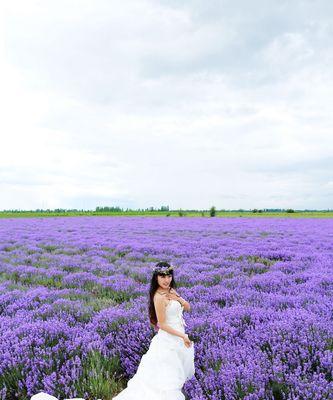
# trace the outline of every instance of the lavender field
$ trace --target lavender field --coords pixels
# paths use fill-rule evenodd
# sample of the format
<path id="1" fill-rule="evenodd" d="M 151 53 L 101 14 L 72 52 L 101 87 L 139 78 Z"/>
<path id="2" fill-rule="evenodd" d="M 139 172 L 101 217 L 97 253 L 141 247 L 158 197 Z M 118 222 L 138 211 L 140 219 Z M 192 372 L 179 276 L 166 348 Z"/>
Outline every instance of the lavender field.
<path id="1" fill-rule="evenodd" d="M 59 398 L 74 397 L 109 400 L 126 385 L 126 381 L 133 375 L 155 332 L 149 325 L 147 305 L 151 269 L 157 261 L 166 260 L 175 265 L 175 278 L 179 292 L 191 305 L 191 311 L 184 314 L 190 339 L 194 341 L 196 374 L 183 388 L 189 399 L 264 400 L 277 399 L 308 400 L 333 399 L 333 219 L 296 219 L 132 217 L 69 217 L 62 218 L 2 219 L 0 226 L 0 399 L 29 399 L 31 395 L 42 390 Z"/>

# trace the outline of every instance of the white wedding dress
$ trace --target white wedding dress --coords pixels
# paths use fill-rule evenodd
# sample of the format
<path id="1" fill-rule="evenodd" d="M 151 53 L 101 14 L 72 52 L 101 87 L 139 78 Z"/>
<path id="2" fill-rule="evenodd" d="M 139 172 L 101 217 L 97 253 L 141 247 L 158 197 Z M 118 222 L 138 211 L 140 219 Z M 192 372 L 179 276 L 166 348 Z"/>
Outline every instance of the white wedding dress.
<path id="1" fill-rule="evenodd" d="M 194 376 L 195 371 L 194 360 L 194 343 L 192 342 L 190 347 L 186 347 L 182 338 L 159 329 L 158 333 L 153 337 L 148 350 L 142 357 L 136 373 L 127 383 L 127 387 L 111 400 L 185 400 L 185 397 L 181 390 L 186 380 Z M 166 308 L 166 323 L 173 328 L 184 333 L 186 324 L 182 316 L 183 308 L 177 300 L 170 300 Z"/>
<path id="2" fill-rule="evenodd" d="M 192 342 L 190 347 L 186 347 L 182 338 L 169 333 L 161 329 L 158 332 L 152 339 L 148 350 L 142 357 L 136 372 L 134 376 L 127 382 L 127 387 L 111 400 L 185 400 L 185 397 L 181 390 L 186 380 L 194 376 L 195 371 L 194 360 L 194 343 Z M 182 314 L 183 308 L 177 300 L 170 300 L 166 307 L 166 323 L 173 328 L 184 333 L 186 324 Z M 30 400 L 59 400 L 45 392 L 41 392 L 32 396 Z M 85 400 L 80 398 L 65 400 Z"/>

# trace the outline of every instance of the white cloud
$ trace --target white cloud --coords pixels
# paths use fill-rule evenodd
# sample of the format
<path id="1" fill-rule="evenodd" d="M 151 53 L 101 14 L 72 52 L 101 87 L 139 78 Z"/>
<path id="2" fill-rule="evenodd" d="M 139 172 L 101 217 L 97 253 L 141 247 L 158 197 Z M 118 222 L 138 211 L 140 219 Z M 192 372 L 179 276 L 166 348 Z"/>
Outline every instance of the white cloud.
<path id="1" fill-rule="evenodd" d="M 332 32 L 328 15 L 300 1 L 294 3 L 269 1 L 269 7 L 258 0 L 253 11 L 242 1 L 242 7 L 221 7 L 217 1 L 212 8 L 205 2 L 179 2 L 123 1 L 31 1 L 16 1 L 4 1 L 5 28 L 0 53 L 1 109 L 5 111 L 0 123 L 1 134 L 0 161 L 0 208 L 75 207 L 92 207 L 103 204 L 139 207 L 169 205 L 173 208 L 206 208 L 213 204 L 220 208 L 282 207 L 309 208 L 328 208 L 332 203 L 331 177 L 333 140 L 331 135 L 333 118 L 331 113 L 333 77 L 330 67 L 333 53 L 331 46 Z"/>

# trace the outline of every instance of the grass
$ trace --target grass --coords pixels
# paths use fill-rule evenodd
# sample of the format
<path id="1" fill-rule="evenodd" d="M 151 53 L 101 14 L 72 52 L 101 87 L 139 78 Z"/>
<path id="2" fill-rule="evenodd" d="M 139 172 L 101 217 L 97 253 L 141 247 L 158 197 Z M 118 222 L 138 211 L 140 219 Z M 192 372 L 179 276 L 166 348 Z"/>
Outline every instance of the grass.
<path id="1" fill-rule="evenodd" d="M 121 378 L 122 370 L 119 357 L 105 358 L 97 350 L 93 350 L 89 354 L 87 358 L 83 360 L 83 372 L 79 379 L 74 384 L 75 387 L 79 396 L 85 396 L 86 393 L 89 393 L 88 397 L 84 397 L 88 400 L 95 400 L 96 398 L 100 398 L 104 400 L 112 400 L 112 398 L 126 386 L 125 380 Z"/>
<path id="2" fill-rule="evenodd" d="M 48 217 L 57 217 L 96 216 L 126 216 L 131 217 L 131 216 L 154 217 L 180 217 L 178 211 L 145 211 L 141 212 L 137 211 L 109 212 L 82 211 L 72 212 L 56 212 L 52 211 L 48 212 L 18 211 L 12 212 L 0 211 L 0 218 L 17 218 Z M 221 217 L 225 218 L 230 217 L 245 217 L 264 218 L 269 217 L 304 218 L 333 218 L 333 211 L 296 211 L 292 213 L 282 212 L 270 212 L 254 213 L 250 211 L 217 211 L 215 217 Z M 191 217 L 210 218 L 209 212 L 205 211 L 202 216 L 202 211 L 183 211 L 184 217 Z"/>

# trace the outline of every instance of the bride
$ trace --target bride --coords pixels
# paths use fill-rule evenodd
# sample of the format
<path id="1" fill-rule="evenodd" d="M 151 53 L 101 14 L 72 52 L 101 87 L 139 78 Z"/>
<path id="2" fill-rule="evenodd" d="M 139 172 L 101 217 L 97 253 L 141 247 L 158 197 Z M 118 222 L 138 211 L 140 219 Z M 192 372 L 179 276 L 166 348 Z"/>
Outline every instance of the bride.
<path id="1" fill-rule="evenodd" d="M 148 350 L 142 357 L 135 375 L 127 383 L 127 387 L 111 400 L 186 400 L 182 390 L 185 381 L 193 377 L 195 372 L 194 359 L 194 344 L 185 332 L 186 325 L 182 313 L 190 310 L 190 304 L 186 301 L 176 292 L 173 268 L 168 262 L 159 262 L 154 266 L 149 292 L 149 317 L 151 325 L 158 331 L 152 339 Z M 46 393 L 42 392 L 32 396 L 30 400 L 58 400 Z M 64 399 L 68 400 L 77 400 L 75 399 Z"/>
<path id="2" fill-rule="evenodd" d="M 158 331 L 151 341 L 149 349 L 142 357 L 136 373 L 128 382 L 126 388 L 111 400 L 184 400 L 185 397 L 181 390 L 186 380 L 194 376 L 195 371 L 194 360 L 194 344 L 185 332 L 186 324 L 182 315 L 183 310 L 190 311 L 190 304 L 186 301 L 174 290 L 175 282 L 173 275 L 173 268 L 168 262 L 158 262 L 155 267 L 152 276 L 149 294 L 149 314 L 151 323 Z"/>

